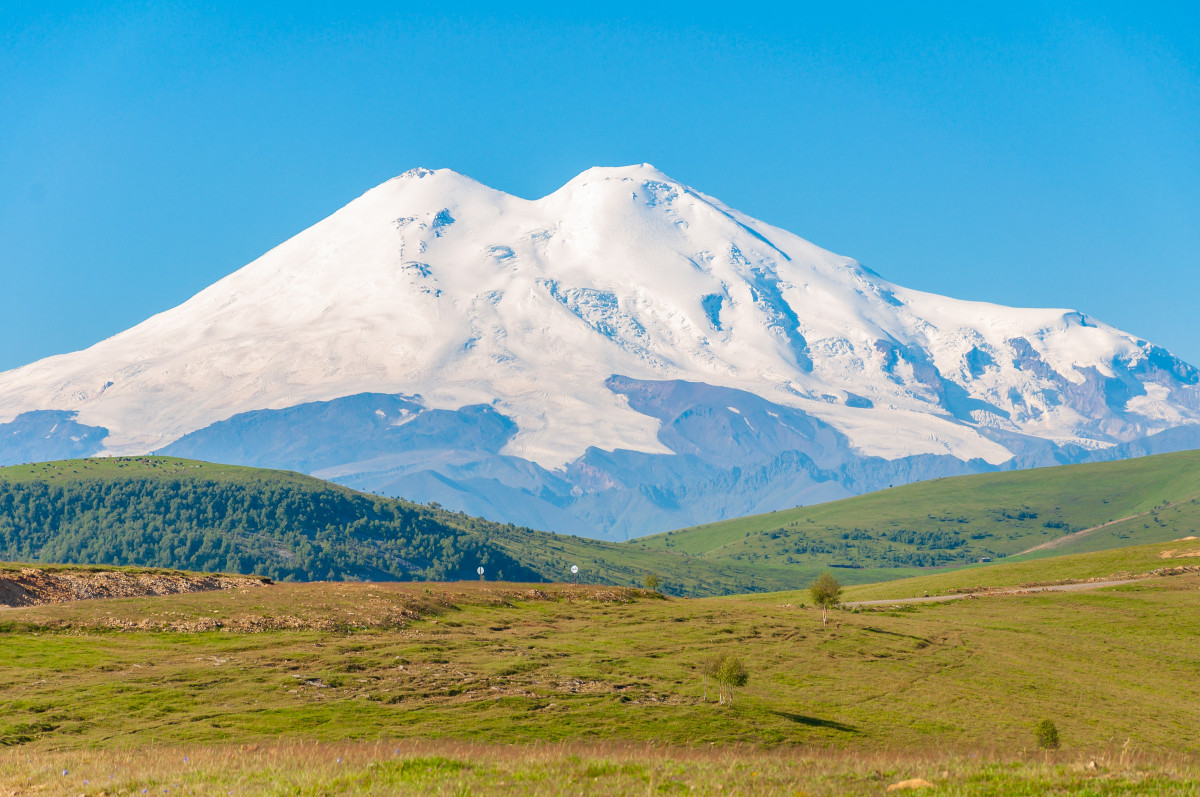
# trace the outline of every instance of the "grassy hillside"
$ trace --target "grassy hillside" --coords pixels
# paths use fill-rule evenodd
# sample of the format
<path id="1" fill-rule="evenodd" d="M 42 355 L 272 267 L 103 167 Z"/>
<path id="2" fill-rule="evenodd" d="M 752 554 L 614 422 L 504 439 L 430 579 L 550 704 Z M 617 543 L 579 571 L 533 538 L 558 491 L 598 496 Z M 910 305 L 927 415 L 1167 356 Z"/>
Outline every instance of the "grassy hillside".
<path id="1" fill-rule="evenodd" d="M 565 580 L 573 563 L 590 582 L 637 586 L 655 572 L 668 593 L 695 596 L 803 589 L 821 570 L 832 567 L 844 584 L 870 583 L 965 567 L 985 556 L 995 562 L 1121 547 L 1178 538 L 1200 531 L 1200 451 L 1125 461 L 935 480 L 832 503 L 728 521 L 621 543 L 607 543 L 495 523 L 432 507 L 361 493 L 299 474 L 159 457 L 78 460 L 0 468 L 0 560 L 117 564 L 262 574 L 278 580 L 380 580 L 473 579 L 480 564 L 488 579 Z"/>
<path id="2" fill-rule="evenodd" d="M 879 794 L 890 781 L 922 776 L 952 794 L 1128 793 L 1187 794 L 1197 789 L 1200 706 L 1194 699 L 1194 640 L 1200 632 L 1200 575 L 1192 573 L 1091 592 L 1042 594 L 836 612 L 829 626 L 785 596 L 667 599 L 642 591 L 580 585 L 436 584 L 282 584 L 246 590 L 41 606 L 0 611 L 5 653 L 0 665 L 0 742 L 16 749 L 0 756 L 0 789 L 39 786 L 72 793 L 162 792 L 318 793 L 721 793 Z M 705 658 L 724 651 L 742 658 L 751 676 L 731 707 L 718 705 L 699 671 Z M 1053 719 L 1065 748 L 1056 756 L 1032 755 L 1034 722 Z M 1042 579 L 1061 570 L 1049 559 L 1028 565 L 1018 578 Z M 1103 554 L 1088 554 L 1099 571 Z"/>
<path id="3" fill-rule="evenodd" d="M 1200 567 L 1200 539 L 1183 539 L 1177 541 L 1111 549 L 1102 551 L 1005 562 L 992 565 L 972 565 L 962 569 L 879 583 L 848 587 L 843 596 L 845 601 L 860 601 L 943 595 L 995 588 L 1029 586 L 1094 579 L 1138 576 L 1158 570 L 1185 567 Z M 801 601 L 804 595 L 797 593 L 794 597 Z M 777 593 L 782 598 L 788 593 Z"/>
<path id="4" fill-rule="evenodd" d="M 640 585 L 650 572 L 661 576 L 665 590 L 679 594 L 715 594 L 800 587 L 795 569 L 721 562 L 543 532 L 487 521 L 433 507 L 366 494 L 296 473 L 215 464 L 170 457 L 71 460 L 0 468 L 0 560 L 125 565 L 266 575 L 277 580 L 385 580 L 476 579 L 476 567 L 483 565 L 487 579 L 558 580 L 569 578 L 569 565 L 578 564 L 584 579 L 601 583 Z"/>
<path id="5" fill-rule="evenodd" d="M 861 583 L 885 579 L 879 568 L 960 567 L 987 557 L 993 561 L 1045 546 L 1024 556 L 1047 556 L 1163 541 L 1200 532 L 1200 452 L 1192 451 L 1121 461 L 939 479 L 834 502 L 742 518 L 648 537 L 629 543 L 635 547 L 697 556 L 712 563 L 749 564 L 778 568 L 799 567 L 809 572 L 832 566 L 845 582 Z"/>

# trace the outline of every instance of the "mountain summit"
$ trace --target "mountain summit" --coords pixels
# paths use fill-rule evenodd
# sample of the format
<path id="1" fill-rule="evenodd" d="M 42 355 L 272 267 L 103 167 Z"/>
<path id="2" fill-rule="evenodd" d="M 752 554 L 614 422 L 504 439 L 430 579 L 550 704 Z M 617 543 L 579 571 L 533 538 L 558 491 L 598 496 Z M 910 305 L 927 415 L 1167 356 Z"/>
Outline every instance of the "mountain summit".
<path id="1" fill-rule="evenodd" d="M 84 351 L 52 357 L 0 375 L 0 463 L 90 454 L 166 453 L 304 471 L 350 484 L 527 525 L 613 538 L 837 497 L 930 476 L 1130 455 L 1200 445 L 1200 372 L 1158 347 L 1071 310 L 1019 309 L 952 299 L 899 287 L 857 263 L 749 216 L 646 165 L 589 169 L 547 197 L 525 201 L 451 171 L 416 169 L 390 180 L 183 303 Z"/>

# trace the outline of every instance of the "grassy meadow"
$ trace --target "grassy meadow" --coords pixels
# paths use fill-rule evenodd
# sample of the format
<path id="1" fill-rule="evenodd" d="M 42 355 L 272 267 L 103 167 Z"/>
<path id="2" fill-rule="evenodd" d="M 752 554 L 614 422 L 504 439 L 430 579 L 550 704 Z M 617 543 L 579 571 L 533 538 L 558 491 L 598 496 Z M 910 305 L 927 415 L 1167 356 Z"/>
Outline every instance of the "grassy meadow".
<path id="1" fill-rule="evenodd" d="M 1200 574 L 1188 572 L 1095 591 L 986 597 L 951 602 L 835 611 L 825 627 L 803 592 L 681 600 L 638 589 L 588 585 L 479 583 L 291 583 L 207 593 L 99 600 L 0 610 L 0 793 L 156 793 L 321 794 L 328 793 L 555 794 L 736 793 L 875 794 L 905 778 L 925 778 L 941 794 L 1194 794 L 1200 786 L 1200 701 L 1194 701 L 1200 621 Z M 1049 559 L 957 573 L 962 588 L 990 570 L 1009 587 L 1073 573 L 1082 578 L 1199 559 L 1176 556 L 1195 541 L 1155 545 L 1117 560 L 1090 553 L 1064 567 Z M 731 705 L 720 705 L 699 670 L 705 658 L 725 651 L 742 658 L 751 676 Z M 1038 751 L 1032 725 L 1042 718 L 1057 724 L 1063 749 Z M 932 585 L 914 580 L 905 589 L 918 595 Z"/>
<path id="2" fill-rule="evenodd" d="M 864 752 L 733 747 L 681 749 L 656 745 L 580 743 L 514 746 L 443 742 L 284 742 L 267 744 L 140 748 L 28 753 L 0 750 L 0 794 L 138 795 L 142 794 L 327 795 L 331 794 L 544 796 L 592 794 L 636 797 L 661 794 L 848 796 L 885 794 L 889 785 L 920 779 L 931 785 L 910 793 L 928 795 L 1041 797 L 1048 794 L 1190 796 L 1200 787 L 1200 767 L 1188 756 L 1150 754 L 1115 745 L 1100 751 L 998 755 L 989 751 Z"/>
<path id="3" fill-rule="evenodd" d="M 1137 576 L 1158 570 L 1185 567 L 1200 567 L 1200 539 L 1182 539 L 1176 541 L 1045 558 L 1011 559 L 989 564 L 978 564 L 959 569 L 875 584 L 852 586 L 846 589 L 843 599 L 850 601 L 895 599 L 928 595 L 943 595 L 995 588 L 1048 585 L 1069 582 Z"/>
<path id="4" fill-rule="evenodd" d="M 692 557 L 711 563 L 801 570 L 807 578 L 824 567 L 834 567 L 844 582 L 860 584 L 919 574 L 917 567 L 960 567 L 984 559 L 1048 557 L 1166 541 L 1200 533 L 1200 450 L 1111 462 L 1064 466 L 930 480 L 828 503 L 740 518 L 641 538 L 628 545 Z"/>

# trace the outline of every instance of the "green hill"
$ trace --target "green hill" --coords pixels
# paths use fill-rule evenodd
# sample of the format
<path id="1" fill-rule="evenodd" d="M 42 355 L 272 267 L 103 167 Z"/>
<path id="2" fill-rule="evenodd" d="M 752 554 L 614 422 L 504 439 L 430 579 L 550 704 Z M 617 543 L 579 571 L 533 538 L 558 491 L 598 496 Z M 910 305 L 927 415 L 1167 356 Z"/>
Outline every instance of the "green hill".
<path id="1" fill-rule="evenodd" d="M 1200 539 L 1184 539 L 1165 543 L 1158 543 L 1043 558 L 1016 559 L 989 565 L 972 565 L 964 568 L 897 580 L 849 587 L 842 596 L 845 601 L 881 600 L 963 593 L 996 588 L 1034 586 L 1099 579 L 1116 579 L 1139 576 L 1157 571 L 1200 566 Z M 796 595 L 796 599 L 803 600 L 803 595 Z M 783 597 L 787 593 L 772 593 Z"/>
<path id="2" fill-rule="evenodd" d="M 758 515 L 646 537 L 629 543 L 632 547 L 690 555 L 712 562 L 800 570 L 808 577 L 829 566 L 847 583 L 863 583 L 912 574 L 914 568 L 962 567 L 982 559 L 1043 556 L 1097 550 L 1169 540 L 1197 533 L 1200 527 L 1200 450 L 1120 461 L 938 479 L 819 505 Z"/>
<path id="3" fill-rule="evenodd" d="M 1200 529 L 1200 451 L 1123 461 L 934 480 L 817 506 L 787 510 L 662 534 L 626 543 L 608 543 L 496 523 L 437 508 L 363 493 L 299 474 L 162 457 L 75 460 L 0 468 L 0 560 L 131 565 L 260 574 L 279 580 L 421 580 L 474 579 L 481 564 L 488 579 L 563 581 L 576 563 L 584 582 L 639 586 L 649 573 L 660 575 L 665 592 L 680 595 L 711 595 L 803 589 L 821 570 L 832 567 L 844 584 L 878 582 L 965 567 L 985 558 L 995 562 L 1144 544 L 1191 535 Z"/>
<path id="4" fill-rule="evenodd" d="M 277 580 L 425 580 L 476 579 L 476 567 L 483 566 L 488 580 L 564 581 L 570 579 L 569 566 L 577 563 L 586 582 L 639 586 L 650 572 L 662 576 L 665 590 L 678 594 L 715 594 L 798 587 L 794 574 L 756 566 L 716 562 L 494 523 L 430 506 L 365 494 L 297 473 L 215 464 L 170 457 L 146 457 L 72 460 L 0 468 L 0 560 L 144 566 L 265 575 Z"/>

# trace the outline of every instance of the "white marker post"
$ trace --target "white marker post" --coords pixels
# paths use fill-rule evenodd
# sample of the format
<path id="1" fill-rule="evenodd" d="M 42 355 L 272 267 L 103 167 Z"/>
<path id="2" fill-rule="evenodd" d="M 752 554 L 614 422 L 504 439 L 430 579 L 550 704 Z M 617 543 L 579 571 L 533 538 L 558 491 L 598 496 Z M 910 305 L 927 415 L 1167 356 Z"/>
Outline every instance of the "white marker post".
<path id="1" fill-rule="evenodd" d="M 477 568 L 477 572 L 479 576 L 480 581 L 484 581 L 484 569 L 481 565 Z"/>
<path id="2" fill-rule="evenodd" d="M 572 574 L 573 584 L 577 584 L 577 576 L 579 569 L 577 565 L 572 565 L 570 569 Z"/>

